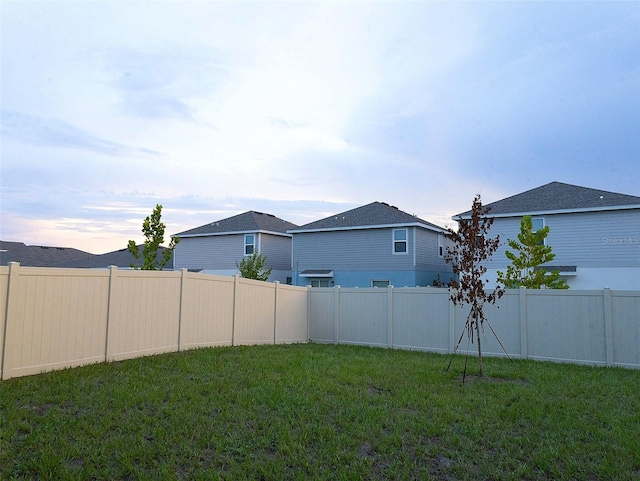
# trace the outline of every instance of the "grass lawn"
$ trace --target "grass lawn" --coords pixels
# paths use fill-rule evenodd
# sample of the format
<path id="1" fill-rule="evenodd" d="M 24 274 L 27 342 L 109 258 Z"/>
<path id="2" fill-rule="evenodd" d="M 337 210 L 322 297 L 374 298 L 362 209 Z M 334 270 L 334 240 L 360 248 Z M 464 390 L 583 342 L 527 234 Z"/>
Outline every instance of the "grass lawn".
<path id="1" fill-rule="evenodd" d="M 471 376 L 462 384 L 463 356 L 456 357 L 449 372 L 444 371 L 450 357 L 435 354 L 345 346 L 308 344 L 304 345 L 212 348 L 90 366 L 0 382 L 0 479 L 235 479 L 585 479 L 640 479 L 640 371 L 485 358 L 485 380 Z M 477 373 L 477 359 L 469 357 L 469 372 Z"/>

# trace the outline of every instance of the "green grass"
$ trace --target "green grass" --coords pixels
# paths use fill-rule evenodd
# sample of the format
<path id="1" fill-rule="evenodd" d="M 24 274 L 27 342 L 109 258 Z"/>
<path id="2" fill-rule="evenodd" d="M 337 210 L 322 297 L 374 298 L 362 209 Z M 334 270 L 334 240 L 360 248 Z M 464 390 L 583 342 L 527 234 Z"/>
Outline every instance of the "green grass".
<path id="1" fill-rule="evenodd" d="M 354 479 L 640 479 L 640 371 L 485 358 L 485 380 L 471 376 L 462 384 L 463 357 L 457 357 L 449 373 L 445 370 L 449 357 L 434 354 L 347 346 L 307 345 L 212 348 L 83 367 L 0 382 L 0 479 Z M 478 362 L 469 357 L 469 368 L 474 373 Z"/>

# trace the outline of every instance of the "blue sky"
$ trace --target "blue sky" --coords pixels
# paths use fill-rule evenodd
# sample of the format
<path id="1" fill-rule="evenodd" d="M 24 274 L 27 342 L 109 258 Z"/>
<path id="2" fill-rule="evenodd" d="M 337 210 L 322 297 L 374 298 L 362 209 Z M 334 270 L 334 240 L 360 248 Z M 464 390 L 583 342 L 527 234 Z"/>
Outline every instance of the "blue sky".
<path id="1" fill-rule="evenodd" d="M 640 2 L 365 2 L 27 1 L 5 0 L 0 5 L 1 39 L 1 170 L 0 239 L 32 244 L 66 246 L 98 253 L 124 248 L 129 238 L 142 242 L 141 223 L 160 202 L 168 233 L 175 233 L 249 210 L 268 212 L 300 225 L 374 201 L 384 201 L 441 226 L 452 225 L 451 216 L 469 209 L 476 193 L 487 203 L 556 181 L 640 196 Z"/>

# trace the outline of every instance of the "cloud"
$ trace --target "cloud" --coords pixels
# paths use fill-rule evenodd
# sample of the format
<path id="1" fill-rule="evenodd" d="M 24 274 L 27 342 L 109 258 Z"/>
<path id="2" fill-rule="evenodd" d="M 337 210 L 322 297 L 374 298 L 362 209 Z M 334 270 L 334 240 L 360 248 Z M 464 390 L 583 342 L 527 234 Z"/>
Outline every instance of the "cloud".
<path id="1" fill-rule="evenodd" d="M 37 117 L 13 112 L 1 111 L 1 131 L 2 135 L 19 141 L 26 144 L 47 148 L 84 150 L 104 155 L 115 156 L 135 155 L 150 156 L 160 155 L 160 153 L 149 149 L 132 147 L 97 137 L 85 131 L 58 119 Z"/>

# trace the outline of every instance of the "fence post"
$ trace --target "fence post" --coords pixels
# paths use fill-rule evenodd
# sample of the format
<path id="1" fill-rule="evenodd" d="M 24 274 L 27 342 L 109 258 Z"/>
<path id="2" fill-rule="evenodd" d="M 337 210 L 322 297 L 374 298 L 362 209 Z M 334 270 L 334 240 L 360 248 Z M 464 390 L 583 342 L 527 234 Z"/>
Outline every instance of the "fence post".
<path id="1" fill-rule="evenodd" d="M 117 273 L 118 267 L 110 264 L 109 269 L 108 297 L 107 306 L 107 318 L 106 327 L 105 350 L 105 362 L 108 362 L 111 357 L 110 349 L 110 345 L 111 329 L 113 317 L 113 301 L 115 288 L 115 284 L 118 272 Z"/>
<path id="2" fill-rule="evenodd" d="M 611 298 L 611 289 L 607 287 L 603 288 L 604 304 L 604 313 L 605 335 L 606 361 L 606 366 L 614 366 L 614 354 L 613 331 L 612 305 Z"/>
<path id="3" fill-rule="evenodd" d="M 275 284 L 274 293 L 274 329 L 274 345 L 277 344 L 277 326 L 278 304 L 278 294 L 280 285 L 280 281 L 275 281 L 274 284 Z"/>
<path id="4" fill-rule="evenodd" d="M 334 288 L 334 309 L 335 307 L 334 316 L 334 344 L 338 344 L 339 342 L 340 313 L 340 286 L 336 285 Z"/>
<path id="5" fill-rule="evenodd" d="M 387 340 L 388 348 L 393 348 L 393 286 L 389 285 L 387 289 L 387 323 L 388 327 Z"/>
<path id="6" fill-rule="evenodd" d="M 183 330 L 183 319 L 184 297 L 185 278 L 187 275 L 188 271 L 186 268 L 182 268 L 181 271 L 180 294 L 179 303 L 179 316 L 178 323 L 179 321 L 178 330 L 178 351 L 183 350 L 181 345 Z"/>
<path id="7" fill-rule="evenodd" d="M 526 302 L 526 296 L 527 292 L 526 287 L 522 286 L 519 289 L 519 310 L 520 332 L 520 340 L 521 356 L 524 360 L 528 358 L 528 324 Z"/>
<path id="8" fill-rule="evenodd" d="M 0 373 L 1 379 L 8 379 L 11 377 L 10 373 L 12 369 L 11 362 L 11 355 L 9 355 L 8 350 L 15 342 L 8 342 L 7 338 L 12 336 L 10 326 L 13 322 L 17 322 L 16 317 L 16 313 L 14 313 L 16 302 L 14 299 L 18 292 L 19 284 L 20 264 L 17 262 L 9 262 L 9 269 L 7 286 L 7 290 L 4 294 L 6 297 L 5 311 L 2 315 L 4 320 L 2 328 L 3 329 L 2 344 L 2 357 L 0 360 Z"/>
<path id="9" fill-rule="evenodd" d="M 311 318 L 311 286 L 306 286 L 307 292 L 307 297 L 306 295 L 307 303 L 307 310 L 306 308 L 307 314 L 307 341 L 310 341 Z"/>
<path id="10" fill-rule="evenodd" d="M 235 325 L 237 306 L 237 299 L 238 297 L 237 292 L 238 286 L 239 276 L 237 273 L 234 277 L 233 300 L 232 322 L 231 345 L 235 347 Z"/>
<path id="11" fill-rule="evenodd" d="M 455 305 L 448 296 L 449 312 L 449 351 L 452 355 L 455 352 L 456 346 L 455 319 Z M 450 295 L 450 291 L 447 291 L 447 294 Z"/>

